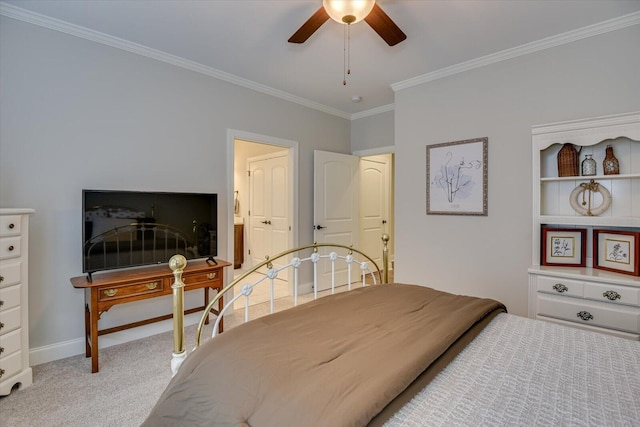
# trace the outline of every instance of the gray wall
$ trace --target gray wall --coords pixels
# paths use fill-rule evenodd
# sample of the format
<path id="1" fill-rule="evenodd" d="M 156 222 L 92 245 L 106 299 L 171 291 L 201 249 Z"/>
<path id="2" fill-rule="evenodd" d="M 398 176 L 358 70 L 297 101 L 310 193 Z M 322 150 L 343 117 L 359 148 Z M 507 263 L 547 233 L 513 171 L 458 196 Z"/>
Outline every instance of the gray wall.
<path id="1" fill-rule="evenodd" d="M 361 118 L 351 121 L 351 148 L 352 152 L 357 152 L 363 150 L 367 150 L 385 147 L 390 147 L 394 145 L 394 110 Z"/>
<path id="2" fill-rule="evenodd" d="M 312 174 L 314 149 L 349 153 L 349 121 L 158 61 L 5 17 L 0 17 L 0 83 L 2 90 L 0 101 L 0 206 L 5 207 L 28 207 L 37 210 L 31 221 L 29 302 L 30 346 L 36 362 L 83 352 L 83 291 L 72 288 L 69 279 L 81 274 L 81 192 L 82 188 L 203 192 L 217 192 L 219 196 L 219 257 L 232 259 L 227 250 L 228 182 L 233 176 L 233 164 L 227 164 L 227 130 L 232 129 L 299 142 L 299 238 L 301 243 L 312 241 Z M 171 312 L 171 299 L 160 298 L 129 305 L 116 306 L 102 315 L 101 328 Z M 196 295 L 188 295 L 187 305 L 193 304 Z M 109 343 L 107 335 L 100 342 Z"/>
<path id="3" fill-rule="evenodd" d="M 628 28 L 597 36 L 398 91 L 395 100 L 396 194 L 396 234 L 395 279 L 401 282 L 418 283 L 453 292 L 496 298 L 504 302 L 513 314 L 527 315 L 527 269 L 531 261 L 532 193 L 532 158 L 531 125 L 640 110 L 640 25 Z M 478 137 L 489 137 L 488 217 L 426 215 L 426 177 L 425 158 L 427 145 Z"/>

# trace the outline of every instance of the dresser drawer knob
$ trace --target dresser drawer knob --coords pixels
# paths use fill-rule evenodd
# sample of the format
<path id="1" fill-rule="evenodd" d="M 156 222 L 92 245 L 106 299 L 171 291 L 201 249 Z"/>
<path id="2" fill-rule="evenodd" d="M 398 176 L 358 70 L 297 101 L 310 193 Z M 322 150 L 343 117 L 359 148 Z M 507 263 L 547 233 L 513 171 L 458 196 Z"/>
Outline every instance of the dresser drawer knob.
<path id="1" fill-rule="evenodd" d="M 3 374 L 4 376 L 5 370 L 0 368 L 0 378 L 2 378 Z"/>
<path id="2" fill-rule="evenodd" d="M 14 246 L 12 245 L 8 247 L 9 252 L 10 251 L 13 251 L 14 250 Z"/>
<path id="3" fill-rule="evenodd" d="M 107 289 L 109 290 L 105 290 L 104 293 L 106 296 L 111 297 L 115 296 L 118 292 L 118 290 L 116 289 Z"/>
<path id="4" fill-rule="evenodd" d="M 4 304 L 4 301 L 2 300 L 0 300 L 0 306 L 1 308 Z"/>
<path id="5" fill-rule="evenodd" d="M 4 347 L 0 347 L 0 356 L 4 351 Z"/>
<path id="6" fill-rule="evenodd" d="M 616 300 L 621 299 L 621 295 L 614 291 L 607 291 L 603 293 L 603 297 L 604 297 L 612 301 Z"/>
<path id="7" fill-rule="evenodd" d="M 156 289 L 158 286 L 158 282 L 154 282 L 150 283 L 147 283 L 146 286 L 147 289 L 152 290 Z"/>
<path id="8" fill-rule="evenodd" d="M 214 273 L 208 273 L 207 275 L 207 279 L 212 280 L 216 278 L 217 277 L 217 273 L 213 272 Z"/>
<path id="9" fill-rule="evenodd" d="M 559 283 L 558 283 L 554 285 L 553 286 L 552 288 L 559 293 L 563 293 L 568 291 L 568 287 L 563 284 Z"/>
<path id="10" fill-rule="evenodd" d="M 585 321 L 588 321 L 593 319 L 593 315 L 590 313 L 586 311 L 581 311 L 577 313 L 577 317 Z"/>
<path id="11" fill-rule="evenodd" d="M 9 229 L 13 229 L 15 228 L 15 224 L 13 223 L 9 224 L 8 227 Z"/>
<path id="12" fill-rule="evenodd" d="M 0 276 L 0 282 L 4 281 L 4 276 Z"/>
<path id="13" fill-rule="evenodd" d="M 0 322 L 0 330 L 4 328 L 4 323 Z"/>

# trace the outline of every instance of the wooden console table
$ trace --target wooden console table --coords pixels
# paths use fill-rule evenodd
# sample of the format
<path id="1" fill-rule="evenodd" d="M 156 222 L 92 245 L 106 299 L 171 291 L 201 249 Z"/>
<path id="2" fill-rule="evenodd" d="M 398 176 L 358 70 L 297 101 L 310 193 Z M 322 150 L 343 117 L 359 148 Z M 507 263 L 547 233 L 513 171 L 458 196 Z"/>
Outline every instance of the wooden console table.
<path id="1" fill-rule="evenodd" d="M 174 276 L 167 264 L 122 271 L 112 271 L 93 275 L 91 283 L 86 276 L 70 278 L 73 287 L 85 289 L 85 329 L 86 357 L 92 357 L 92 373 L 99 372 L 98 355 L 98 336 L 115 332 L 171 318 L 172 314 L 165 315 L 106 329 L 98 330 L 98 324 L 101 314 L 109 310 L 112 306 L 172 294 L 172 287 Z M 217 260 L 217 264 L 208 263 L 204 260 L 191 260 L 184 271 L 182 278 L 185 285 L 185 291 L 204 289 L 204 305 L 184 311 L 187 314 L 204 310 L 209 302 L 209 289 L 220 291 L 224 285 L 224 267 L 231 266 L 229 262 Z M 223 308 L 223 300 L 220 298 L 219 309 Z M 218 331 L 222 332 L 222 320 Z"/>

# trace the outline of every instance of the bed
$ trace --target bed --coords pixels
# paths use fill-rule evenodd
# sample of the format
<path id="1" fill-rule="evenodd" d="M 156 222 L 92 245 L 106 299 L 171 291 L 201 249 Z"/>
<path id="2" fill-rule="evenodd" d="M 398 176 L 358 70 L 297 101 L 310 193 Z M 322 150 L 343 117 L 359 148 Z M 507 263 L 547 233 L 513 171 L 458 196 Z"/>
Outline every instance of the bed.
<path id="1" fill-rule="evenodd" d="M 341 259 L 362 269 L 361 279 L 347 292 L 335 292 L 307 303 L 248 322 L 216 335 L 200 345 L 201 320 L 194 350 L 187 358 L 180 329 L 180 259 L 172 263 L 175 277 L 174 325 L 174 376 L 143 425 L 324 426 L 537 425 L 640 425 L 640 343 L 628 340 L 511 315 L 499 301 L 448 293 L 413 284 L 378 284 L 375 279 L 387 276 L 375 267 L 369 280 L 364 274 L 372 260 L 355 249 L 334 245 L 348 251 L 346 256 L 332 251 L 321 256 L 324 245 L 310 245 L 311 256 L 292 258 L 291 266 L 308 259 L 316 265 L 324 255 L 332 264 Z M 243 284 L 242 276 L 224 289 L 223 294 L 239 284 L 238 292 L 227 297 L 227 306 L 250 295 L 253 284 Z M 267 283 L 276 276 L 271 261 L 263 263 L 268 266 Z M 367 258 L 356 262 L 354 254 Z"/>

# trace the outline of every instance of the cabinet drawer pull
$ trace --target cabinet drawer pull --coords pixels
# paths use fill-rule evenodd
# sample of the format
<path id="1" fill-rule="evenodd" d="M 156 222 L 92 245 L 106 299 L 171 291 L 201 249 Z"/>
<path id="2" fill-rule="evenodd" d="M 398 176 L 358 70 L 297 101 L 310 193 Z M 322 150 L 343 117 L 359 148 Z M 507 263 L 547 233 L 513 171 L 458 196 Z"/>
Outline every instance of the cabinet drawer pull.
<path id="1" fill-rule="evenodd" d="M 14 250 L 14 246 L 12 245 L 8 247 L 9 252 L 10 251 L 13 251 Z"/>
<path id="2" fill-rule="evenodd" d="M 0 356 L 4 351 L 4 347 L 0 347 Z"/>
<path id="3" fill-rule="evenodd" d="M 621 299 L 621 295 L 614 291 L 607 291 L 603 293 L 603 297 L 604 297 L 612 301 L 619 299 Z"/>
<path id="4" fill-rule="evenodd" d="M 4 276 L 0 276 L 0 282 L 4 281 Z"/>
<path id="5" fill-rule="evenodd" d="M 112 297 L 116 295 L 118 291 L 117 289 L 109 289 L 104 291 L 104 294 L 109 297 Z"/>
<path id="6" fill-rule="evenodd" d="M 5 370 L 0 368 L 0 378 L 2 378 L 3 374 L 4 376 Z"/>
<path id="7" fill-rule="evenodd" d="M 156 289 L 158 286 L 158 282 L 154 282 L 150 283 L 147 283 L 146 286 L 147 289 L 152 290 Z"/>
<path id="8" fill-rule="evenodd" d="M 15 228 L 15 224 L 13 223 L 12 223 L 8 225 L 8 228 L 11 229 Z"/>
<path id="9" fill-rule="evenodd" d="M 568 291 L 568 287 L 563 284 L 559 283 L 558 283 L 554 285 L 553 286 L 552 288 L 559 293 L 563 293 Z"/>
<path id="10" fill-rule="evenodd" d="M 4 304 L 4 301 L 2 300 L 0 300 L 0 306 L 1 308 Z"/>
<path id="11" fill-rule="evenodd" d="M 208 273 L 206 277 L 208 278 L 206 279 L 212 280 L 216 278 L 217 277 L 217 273 L 213 272 L 214 273 Z"/>
<path id="12" fill-rule="evenodd" d="M 0 330 L 4 328 L 4 323 L 2 322 L 0 322 Z"/>
<path id="13" fill-rule="evenodd" d="M 585 321 L 588 321 L 593 319 L 593 315 L 590 313 L 586 311 L 581 311 L 577 313 L 577 317 Z"/>

